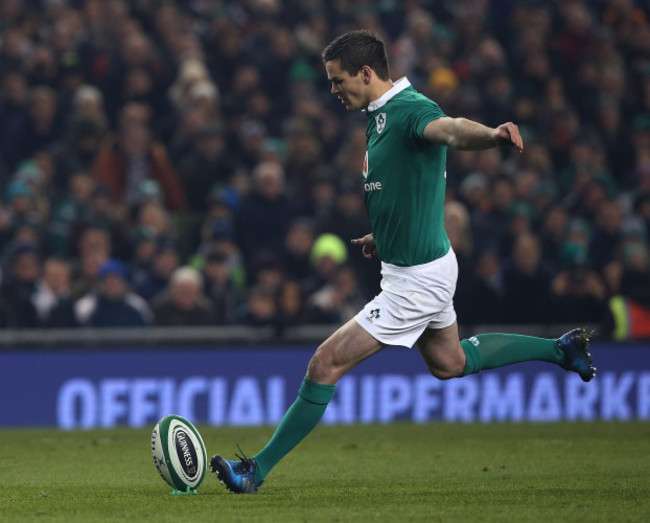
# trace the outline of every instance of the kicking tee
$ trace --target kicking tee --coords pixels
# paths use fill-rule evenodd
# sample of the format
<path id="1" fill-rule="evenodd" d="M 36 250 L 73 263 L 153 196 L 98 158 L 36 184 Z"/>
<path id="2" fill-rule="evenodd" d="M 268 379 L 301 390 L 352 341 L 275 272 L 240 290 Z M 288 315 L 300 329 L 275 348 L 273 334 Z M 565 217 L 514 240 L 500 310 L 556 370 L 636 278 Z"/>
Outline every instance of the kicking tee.
<path id="1" fill-rule="evenodd" d="M 445 115 L 437 104 L 416 91 L 406 78 L 401 78 L 379 99 L 369 104 L 367 111 L 368 118 L 366 131 L 367 145 L 363 169 L 366 208 L 370 219 L 379 257 L 384 262 L 400 266 L 412 266 L 427 263 L 442 257 L 448 252 L 450 244 L 444 228 L 444 204 L 446 185 L 446 146 L 433 144 L 423 139 L 422 134 L 428 123 Z"/>

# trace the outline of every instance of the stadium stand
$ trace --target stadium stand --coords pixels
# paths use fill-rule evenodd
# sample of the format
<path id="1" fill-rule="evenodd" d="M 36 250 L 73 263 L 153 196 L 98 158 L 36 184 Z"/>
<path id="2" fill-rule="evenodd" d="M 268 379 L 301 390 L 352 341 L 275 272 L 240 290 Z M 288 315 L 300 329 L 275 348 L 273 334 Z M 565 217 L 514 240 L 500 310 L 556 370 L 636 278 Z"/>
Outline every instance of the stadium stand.
<path id="1" fill-rule="evenodd" d="M 513 151 L 449 152 L 448 168 L 447 228 L 462 270 L 455 300 L 461 324 L 542 324 L 576 322 L 601 325 L 603 332 L 621 339 L 648 337 L 650 317 L 650 13 L 632 0 L 541 2 L 532 1 L 444 2 L 301 1 L 10 0 L 0 3 L 0 246 L 2 257 L 1 328 L 69 328 L 82 323 L 71 312 L 83 298 L 99 292 L 107 263 L 120 262 L 131 290 L 157 312 L 175 270 L 188 265 L 200 272 L 213 324 L 288 327 L 341 321 L 378 290 L 378 266 L 347 246 L 349 238 L 368 230 L 359 181 L 365 147 L 364 117 L 346 113 L 331 95 L 319 55 L 325 43 L 344 30 L 363 27 L 374 30 L 387 41 L 395 79 L 404 75 L 451 116 L 463 115 L 493 126 L 509 119 L 519 124 L 527 146 L 522 156 Z M 339 235 L 347 252 L 313 250 L 323 234 Z M 163 316 L 146 323 L 165 324 Z"/>

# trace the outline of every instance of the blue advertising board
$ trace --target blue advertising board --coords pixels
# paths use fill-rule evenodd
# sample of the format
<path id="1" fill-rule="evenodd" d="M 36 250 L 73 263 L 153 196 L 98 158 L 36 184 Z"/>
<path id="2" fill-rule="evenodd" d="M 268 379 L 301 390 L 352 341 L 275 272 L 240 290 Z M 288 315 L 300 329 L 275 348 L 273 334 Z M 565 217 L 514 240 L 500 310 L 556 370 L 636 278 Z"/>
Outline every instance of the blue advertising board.
<path id="1" fill-rule="evenodd" d="M 33 350 L 0 352 L 0 427 L 33 426 L 55 426 L 66 429 L 124 426 L 150 426 L 166 414 L 177 413 L 196 423 L 218 426 L 251 426 L 277 423 L 295 397 L 314 347 L 234 347 L 177 347 L 173 348 L 93 350 L 75 348 L 45 351 Z M 440 381 L 429 375 L 417 351 L 391 347 L 362 363 L 339 382 L 336 395 L 324 415 L 325 424 L 388 423 L 396 420 L 466 422 L 536 422 L 570 420 L 615 420 L 650 419 L 650 345 L 596 344 L 592 350 L 598 370 L 597 379 L 585 384 L 577 376 L 549 363 L 533 362 L 487 371 L 460 379 Z"/>

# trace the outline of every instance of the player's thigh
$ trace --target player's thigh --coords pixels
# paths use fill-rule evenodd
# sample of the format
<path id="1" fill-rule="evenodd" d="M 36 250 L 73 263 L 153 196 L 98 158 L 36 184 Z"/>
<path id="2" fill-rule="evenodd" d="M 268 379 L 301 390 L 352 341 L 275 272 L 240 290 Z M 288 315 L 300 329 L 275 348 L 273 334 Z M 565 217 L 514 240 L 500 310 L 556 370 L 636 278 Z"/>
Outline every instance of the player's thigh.
<path id="1" fill-rule="evenodd" d="M 308 379 L 320 383 L 333 384 L 349 370 L 369 357 L 383 349 L 387 345 L 377 340 L 358 324 L 356 320 L 352 319 L 334 333 L 324 342 L 319 347 L 310 361 L 307 374 Z"/>
<path id="2" fill-rule="evenodd" d="M 459 341 L 458 327 L 456 321 L 450 325 L 440 329 L 426 329 L 415 344 L 432 374 L 441 379 L 447 379 L 460 376 L 463 374 L 466 358 Z"/>

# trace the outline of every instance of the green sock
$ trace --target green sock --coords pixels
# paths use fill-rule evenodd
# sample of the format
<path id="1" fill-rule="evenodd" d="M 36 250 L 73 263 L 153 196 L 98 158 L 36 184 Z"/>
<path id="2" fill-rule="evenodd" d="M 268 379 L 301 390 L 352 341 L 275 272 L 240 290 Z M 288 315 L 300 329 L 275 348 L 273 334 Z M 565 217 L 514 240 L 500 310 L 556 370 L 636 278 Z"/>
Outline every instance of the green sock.
<path id="1" fill-rule="evenodd" d="M 466 357 L 466 363 L 464 371 L 464 375 L 476 373 L 482 370 L 495 368 L 526 361 L 538 360 L 545 361 L 562 365 L 564 361 L 564 352 L 558 348 L 555 339 L 547 339 L 521 335 L 491 333 L 474 336 L 460 342 Z"/>
<path id="2" fill-rule="evenodd" d="M 336 386 L 316 383 L 305 377 L 300 388 L 298 397 L 282 418 L 269 442 L 254 458 L 257 463 L 256 481 L 261 481 L 279 461 L 301 441 L 318 424 L 335 392 Z"/>

